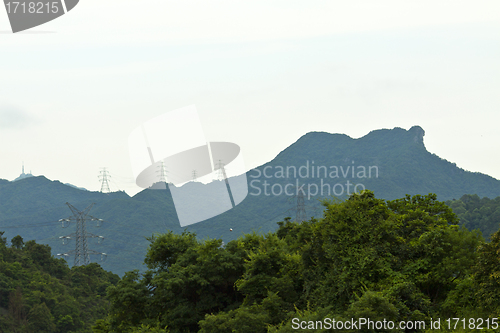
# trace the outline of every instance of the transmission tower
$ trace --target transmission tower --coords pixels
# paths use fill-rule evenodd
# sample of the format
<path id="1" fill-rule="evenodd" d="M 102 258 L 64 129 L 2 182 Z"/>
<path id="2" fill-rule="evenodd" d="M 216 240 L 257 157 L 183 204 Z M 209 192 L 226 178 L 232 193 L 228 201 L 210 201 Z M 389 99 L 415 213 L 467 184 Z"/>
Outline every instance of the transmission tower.
<path id="1" fill-rule="evenodd" d="M 111 177 L 105 167 L 100 171 L 100 175 L 98 177 L 100 181 L 101 179 L 101 188 L 100 192 L 105 193 L 109 193 L 111 192 L 108 181 L 108 178 L 112 178 Z"/>
<path id="2" fill-rule="evenodd" d="M 289 199 L 293 199 L 293 207 L 292 207 L 284 212 L 295 212 L 295 217 L 294 221 L 300 223 L 308 220 L 306 210 L 315 210 L 318 208 L 305 204 L 305 194 L 303 190 L 302 191 L 303 186 L 299 186 L 291 185 L 295 192 Z"/>
<path id="3" fill-rule="evenodd" d="M 65 245 L 70 239 L 74 238 L 76 242 L 75 250 L 60 254 L 67 257 L 71 254 L 74 254 L 74 266 L 80 266 L 90 264 L 90 254 L 96 254 L 101 255 L 101 261 L 106 257 L 106 253 L 99 252 L 88 249 L 88 238 L 97 238 L 99 243 L 101 242 L 104 237 L 92 234 L 86 231 L 86 224 L 87 220 L 93 221 L 97 221 L 97 227 L 104 220 L 98 219 L 89 215 L 88 214 L 94 204 L 92 204 L 82 211 L 80 211 L 70 204 L 66 203 L 74 215 L 66 219 L 59 220 L 63 225 L 61 226 L 65 227 L 65 224 L 71 222 L 76 222 L 76 232 L 66 236 L 59 237 Z"/>
<path id="4" fill-rule="evenodd" d="M 296 217 L 295 221 L 300 223 L 307 220 L 306 211 L 306 207 L 304 198 L 304 194 L 303 192 L 299 190 L 296 196 L 297 200 L 296 207 Z"/>
<path id="5" fill-rule="evenodd" d="M 224 167 L 225 166 L 223 162 L 222 164 L 222 160 L 219 160 L 216 168 L 218 169 L 217 177 L 219 181 L 226 180 L 227 180 L 227 178 Z"/>
<path id="6" fill-rule="evenodd" d="M 158 173 L 160 174 L 159 181 L 160 182 L 167 183 L 167 172 L 163 161 L 160 162 L 162 163 L 158 166 L 159 170 Z"/>
<path id="7" fill-rule="evenodd" d="M 193 170 L 192 173 L 192 181 L 195 182 L 197 181 L 197 175 L 196 170 Z"/>
<path id="8" fill-rule="evenodd" d="M 232 206 L 233 207 L 235 207 L 235 204 L 231 189 L 229 183 L 224 166 L 225 166 L 223 162 L 222 164 L 222 160 L 219 160 L 217 167 L 218 171 L 218 180 L 224 180 L 226 185 L 226 189 L 227 189 Z"/>

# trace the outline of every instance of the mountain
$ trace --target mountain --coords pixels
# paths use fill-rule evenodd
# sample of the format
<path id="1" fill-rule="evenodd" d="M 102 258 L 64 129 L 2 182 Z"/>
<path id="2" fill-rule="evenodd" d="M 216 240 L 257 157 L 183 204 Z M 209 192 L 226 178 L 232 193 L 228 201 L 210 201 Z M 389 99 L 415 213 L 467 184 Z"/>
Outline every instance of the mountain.
<path id="1" fill-rule="evenodd" d="M 80 190 L 86 191 L 88 190 L 82 187 L 78 187 L 69 183 L 65 183 L 63 184 Z"/>
<path id="2" fill-rule="evenodd" d="M 342 179 L 350 179 L 355 182 L 363 184 L 366 188 L 374 190 L 377 196 L 386 199 L 396 199 L 408 194 L 419 194 L 436 193 L 441 201 L 460 197 L 466 193 L 472 193 L 492 198 L 500 195 L 500 181 L 487 175 L 466 171 L 426 150 L 423 139 L 425 132 L 420 126 L 414 126 L 407 131 L 401 128 L 376 130 L 359 139 L 352 139 L 346 135 L 317 132 L 308 133 L 282 152 L 272 161 L 261 167 L 272 166 L 275 171 L 277 165 L 305 165 L 314 161 L 316 166 L 344 166 L 344 171 L 350 166 L 355 166 L 354 178 L 350 168 L 347 177 L 329 178 L 330 183 Z M 371 177 L 359 178 L 356 173 L 364 167 L 368 170 L 371 165 L 378 168 L 378 177 L 374 167 Z"/>
<path id="3" fill-rule="evenodd" d="M 278 155 L 271 161 L 247 173 L 249 194 L 240 204 L 222 214 L 184 228 L 180 226 L 170 190 L 144 190 L 132 197 L 123 192 L 105 194 L 98 192 L 82 191 L 55 181 L 51 181 L 42 176 L 23 179 L 15 182 L 0 181 L 0 231 L 6 231 L 5 235 L 9 240 L 19 233 L 25 240 L 33 239 L 51 246 L 54 254 L 66 253 L 75 247 L 75 240 L 71 238 L 69 245 L 62 245 L 60 237 L 76 232 L 74 222 L 64 229 L 60 220 L 72 216 L 67 201 L 81 211 L 95 202 L 89 214 L 105 221 L 101 227 L 94 226 L 92 221 L 87 224 L 87 231 L 105 238 L 101 244 L 90 238 L 88 248 L 108 255 L 102 264 L 104 268 L 120 275 L 129 270 L 136 269 L 144 270 L 142 264 L 148 243 L 146 239 L 156 233 L 170 230 L 178 234 L 186 229 L 197 233 L 199 238 L 221 238 L 226 242 L 251 231 L 266 232 L 276 230 L 276 223 L 288 216 L 301 218 L 320 217 L 323 211 L 320 200 L 334 196 L 344 198 L 356 188 L 373 190 L 378 198 L 397 199 L 407 195 L 436 193 L 441 201 L 459 198 L 466 194 L 476 194 L 482 197 L 494 198 L 500 195 L 500 181 L 483 174 L 466 171 L 426 150 L 423 139 L 425 130 L 416 125 L 408 130 L 400 128 L 376 130 L 359 139 L 353 139 L 346 135 L 317 132 L 308 133 Z M 203 210 L 217 203 L 213 197 L 208 196 L 202 200 L 193 200 L 192 210 Z M 203 193 L 208 185 L 200 183 L 188 183 L 196 192 Z M 73 257 L 68 257 L 69 264 L 73 264 Z M 100 260 L 99 256 L 94 256 L 92 260 Z"/>

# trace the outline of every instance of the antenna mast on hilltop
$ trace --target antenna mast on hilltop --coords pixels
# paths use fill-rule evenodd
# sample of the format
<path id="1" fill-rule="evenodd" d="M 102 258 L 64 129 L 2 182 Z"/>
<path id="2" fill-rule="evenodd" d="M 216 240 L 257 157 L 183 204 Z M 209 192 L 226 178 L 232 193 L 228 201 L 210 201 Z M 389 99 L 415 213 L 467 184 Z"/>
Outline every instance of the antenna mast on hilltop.
<path id="1" fill-rule="evenodd" d="M 92 221 L 97 221 L 97 226 L 100 226 L 100 224 L 103 220 L 88 215 L 88 213 L 94 204 L 92 204 L 82 211 L 80 211 L 70 204 L 66 203 L 74 215 L 66 219 L 58 220 L 63 223 L 63 227 L 65 227 L 65 222 L 76 222 L 76 232 L 66 236 L 59 237 L 63 242 L 64 245 L 68 239 L 75 238 L 76 240 L 76 246 L 74 251 L 70 251 L 59 255 L 69 256 L 70 254 L 74 254 L 74 266 L 80 266 L 90 264 L 90 254 L 97 254 L 101 255 L 101 260 L 106 257 L 106 253 L 96 252 L 88 249 L 88 238 L 97 238 L 100 243 L 104 237 L 95 235 L 87 232 L 86 229 L 86 223 L 89 218 Z"/>
<path id="2" fill-rule="evenodd" d="M 109 193 L 111 192 L 108 181 L 108 178 L 112 178 L 111 177 L 105 167 L 104 166 L 100 172 L 100 174 L 98 177 L 100 181 L 101 179 L 101 188 L 100 192 L 105 193 Z"/>

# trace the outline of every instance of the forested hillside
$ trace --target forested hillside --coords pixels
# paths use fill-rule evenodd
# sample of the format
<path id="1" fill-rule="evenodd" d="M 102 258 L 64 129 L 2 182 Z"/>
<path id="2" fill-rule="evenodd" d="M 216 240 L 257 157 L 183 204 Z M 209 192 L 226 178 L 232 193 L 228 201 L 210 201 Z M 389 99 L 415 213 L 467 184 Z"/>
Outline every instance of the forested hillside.
<path id="1" fill-rule="evenodd" d="M 160 332 L 245 333 L 295 332 L 301 322 L 313 332 L 330 332 L 325 318 L 346 321 L 369 318 L 373 321 L 423 322 L 427 325 L 406 332 L 437 332 L 430 329 L 429 322 L 441 318 L 442 329 L 449 317 L 482 318 L 482 332 L 496 332 L 498 328 L 497 318 L 500 314 L 499 262 L 496 254 L 500 249 L 500 234 L 496 232 L 487 245 L 479 234 L 458 226 L 458 219 L 449 207 L 432 195 L 411 197 L 390 201 L 375 198 L 372 192 L 351 195 L 345 202 L 325 202 L 324 217 L 297 224 L 288 220 L 280 222 L 277 230 L 266 235 L 248 234 L 223 246 L 221 240 L 211 239 L 200 241 L 191 233 L 159 235 L 150 239 L 151 244 L 145 259 L 148 269 L 146 273 L 129 272 L 114 286 L 108 287 L 108 297 L 111 304 L 108 318 L 96 321 L 95 332 Z M 357 327 L 346 332 L 401 332 L 405 330 L 371 329 Z M 468 319 L 465 325 L 456 327 L 455 332 L 470 332 Z M 319 327 L 316 321 L 322 321 L 325 326 Z"/>
<path id="2" fill-rule="evenodd" d="M 84 266 L 69 268 L 64 260 L 52 258 L 50 246 L 38 244 L 34 241 L 24 242 L 21 236 L 14 237 L 11 241 L 12 246 L 7 246 L 7 241 L 0 230 L 0 333 L 52 333 L 91 332 L 91 326 L 97 319 L 106 317 L 109 309 L 109 302 L 106 297 L 106 290 L 108 286 L 118 283 L 119 277 L 113 273 L 104 271 L 99 265 L 94 263 Z"/>
<path id="3" fill-rule="evenodd" d="M 192 232 L 158 234 L 148 239 L 149 247 L 144 259 L 147 272 L 129 271 L 122 279 L 94 263 L 69 269 L 65 261 L 51 257 L 48 246 L 14 236 L 10 241 L 0 236 L 0 332 L 47 333 L 93 332 L 97 333 L 126 332 L 274 333 L 296 332 L 298 326 L 315 328 L 310 332 L 328 332 L 333 318 L 338 322 L 369 318 L 373 321 L 413 322 L 426 325 L 408 332 L 437 332 L 429 328 L 430 320 L 440 319 L 444 329 L 446 317 L 482 318 L 482 332 L 498 332 L 497 318 L 500 314 L 500 263 L 497 254 L 500 250 L 500 231 L 495 232 L 487 244 L 479 233 L 459 227 L 459 220 L 450 207 L 433 195 L 406 197 L 391 201 L 375 198 L 371 191 L 351 195 L 346 201 L 324 201 L 323 217 L 299 223 L 286 219 L 280 222 L 276 231 L 265 234 L 250 233 L 224 244 L 221 239 L 200 239 Z M 401 332 L 405 330 L 370 330 L 365 327 L 349 330 L 353 332 Z M 468 326 L 464 328 L 460 324 L 455 332 L 470 332 Z"/>
<path id="4" fill-rule="evenodd" d="M 477 194 L 471 195 L 463 195 L 459 200 L 451 200 L 446 202 L 453 210 L 455 214 L 459 217 L 461 224 L 470 230 L 478 229 L 482 232 L 484 237 L 489 240 L 490 236 L 500 228 L 500 196 L 492 199 L 486 197 L 480 198 Z"/>

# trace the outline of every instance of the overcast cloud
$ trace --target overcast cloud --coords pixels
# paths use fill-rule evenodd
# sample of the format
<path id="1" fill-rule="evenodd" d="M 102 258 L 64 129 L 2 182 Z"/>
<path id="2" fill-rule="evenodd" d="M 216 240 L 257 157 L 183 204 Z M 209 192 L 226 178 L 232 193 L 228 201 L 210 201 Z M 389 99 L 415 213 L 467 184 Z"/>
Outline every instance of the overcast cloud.
<path id="1" fill-rule="evenodd" d="M 22 110 L 16 107 L 8 105 L 4 105 L 0 104 L 0 130 L 12 129 L 17 130 L 24 129 L 38 122 L 37 118 Z"/>
<path id="2" fill-rule="evenodd" d="M 166 112 L 193 104 L 197 107 L 207 140 L 234 142 L 241 147 L 247 169 L 264 164 L 307 132 L 320 131 L 346 134 L 357 139 L 375 129 L 420 126 L 425 130 L 424 142 L 428 150 L 467 170 L 485 173 L 500 179 L 500 113 L 500 1 L 426 0 L 416 1 L 382 0 L 335 1 L 331 0 L 181 0 L 82 0 L 70 13 L 24 34 L 0 33 L 0 177 L 11 180 L 19 176 L 22 160 L 36 174 L 99 191 L 99 167 L 108 167 L 115 187 L 133 194 L 141 189 L 134 185 L 127 144 L 128 135 L 139 125 Z M 6 12 L 0 9 L 0 32 L 10 31 Z"/>

